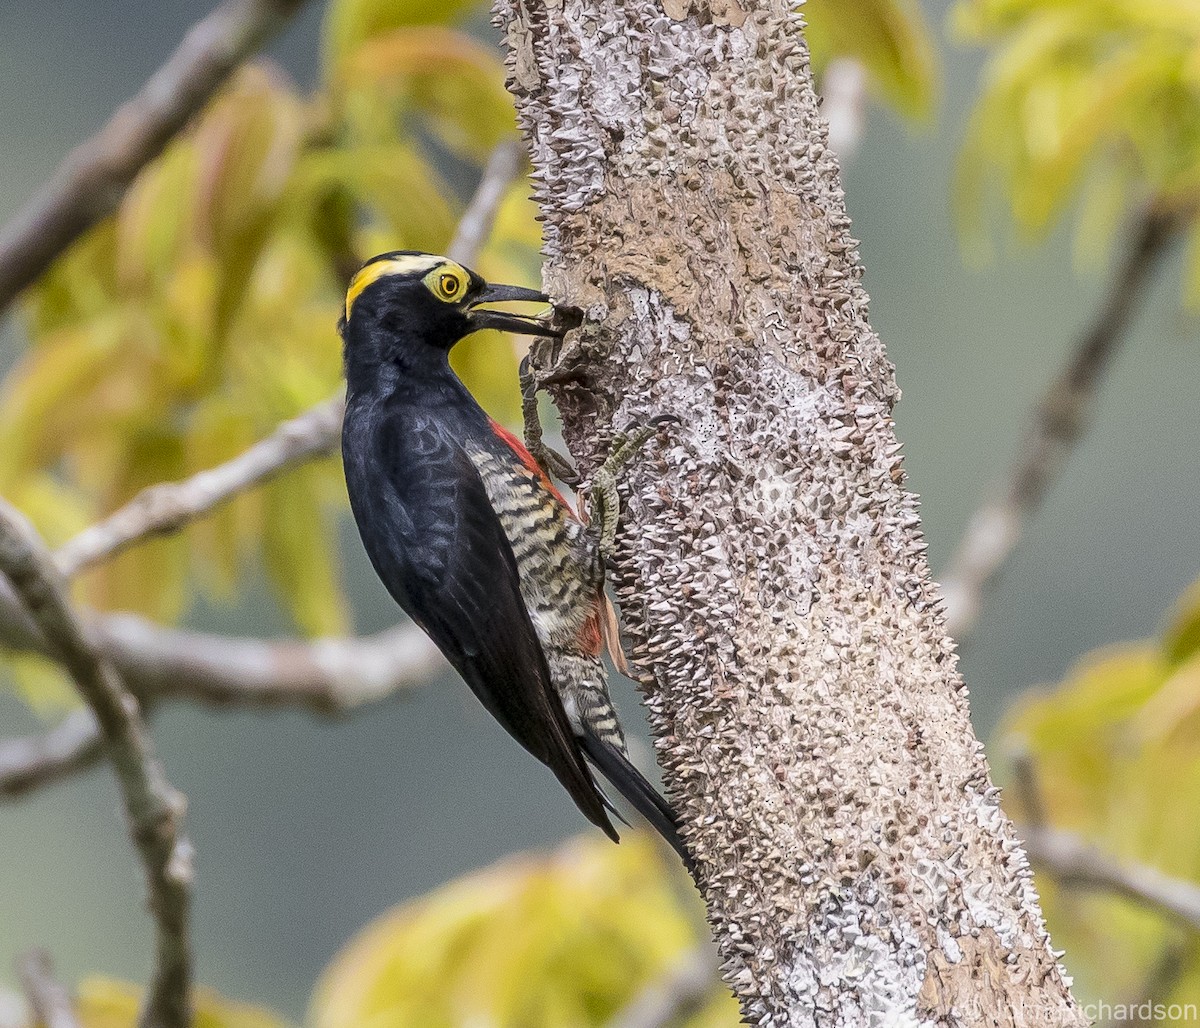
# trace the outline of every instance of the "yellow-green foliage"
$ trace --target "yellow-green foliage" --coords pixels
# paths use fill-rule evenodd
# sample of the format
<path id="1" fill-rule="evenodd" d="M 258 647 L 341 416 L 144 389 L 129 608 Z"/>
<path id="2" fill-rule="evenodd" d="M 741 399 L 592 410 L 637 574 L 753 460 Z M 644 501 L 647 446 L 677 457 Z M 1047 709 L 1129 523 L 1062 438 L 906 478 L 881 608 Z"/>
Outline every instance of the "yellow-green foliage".
<path id="1" fill-rule="evenodd" d="M 399 907 L 367 927 L 335 960 L 316 987 L 309 1019 L 314 1028 L 453 1028 L 464 1025 L 487 1025 L 491 1028 L 586 1028 L 605 1025 L 646 987 L 658 982 L 699 944 L 705 933 L 698 896 L 672 857 L 669 865 L 656 841 L 630 833 L 618 847 L 601 838 L 580 839 L 548 857 L 520 857 L 451 884 L 421 900 Z M 736 1004 L 714 979 L 712 1000 L 685 1024 L 693 1028 L 730 1028 L 738 1023 Z"/>
<path id="2" fill-rule="evenodd" d="M 288 417 L 332 394 L 340 378 L 340 351 L 335 329 L 346 270 L 375 251 L 392 248 L 445 249 L 464 202 L 439 176 L 426 144 L 431 140 L 468 163 L 481 164 L 497 141 L 516 132 L 499 55 L 449 26 L 420 21 L 454 14 L 454 6 L 354 2 L 333 4 L 328 15 L 323 87 L 309 98 L 267 63 L 245 67 L 188 132 L 140 175 L 116 213 L 73 247 L 30 292 L 24 305 L 30 348 L 0 387 L 0 492 L 23 508 L 54 544 L 157 481 L 181 479 L 236 455 Z M 186 608 L 194 582 L 218 597 L 229 596 L 258 558 L 299 628 L 313 634 L 345 629 L 333 529 L 344 496 L 335 460 L 308 466 L 230 504 L 181 534 L 137 547 L 84 578 L 85 597 L 99 608 L 136 610 L 170 621 Z M 523 182 L 503 206 L 494 240 L 476 264 L 496 280 L 536 282 L 539 235 Z M 456 362 L 498 416 L 511 417 L 517 409 L 514 344 L 494 336 L 474 342 Z"/>
<path id="3" fill-rule="evenodd" d="M 107 978 L 93 977 L 82 981 L 76 989 L 75 1008 L 81 1028 L 135 1028 L 141 999 L 141 990 L 127 983 Z M 209 989 L 197 988 L 193 995 L 194 1011 L 193 1028 L 291 1028 L 288 1022 L 264 1008 L 227 1001 Z"/>
<path id="4" fill-rule="evenodd" d="M 421 899 L 393 909 L 362 930 L 331 963 L 315 986 L 307 1022 L 312 1028 L 459 1028 L 471 1024 L 494 1028 L 602 1028 L 646 989 L 660 984 L 708 940 L 700 898 L 675 858 L 655 838 L 630 832 L 618 847 L 596 835 L 574 840 L 548 856 L 519 856 L 454 882 Z M 80 1028 L 131 1028 L 136 1024 L 142 989 L 110 978 L 89 977 L 73 989 Z M 266 1009 L 232 1002 L 201 986 L 194 991 L 195 1028 L 289 1028 L 288 1022 Z M 714 973 L 709 994 L 689 1016 L 671 1022 L 679 1028 L 731 1028 L 740 1023 L 736 1003 Z"/>
<path id="5" fill-rule="evenodd" d="M 1014 221 L 1027 236 L 1043 234 L 1076 200 L 1080 206 L 1077 251 L 1084 260 L 1103 254 L 1119 221 L 1132 204 L 1153 198 L 1161 205 L 1191 210 L 1200 186 L 1200 3 L 1178 0 L 959 0 L 952 20 L 961 38 L 988 44 L 992 52 L 962 154 L 958 199 L 964 219 L 976 232 L 981 232 L 983 198 L 993 181 L 1005 192 Z M 1193 261 L 1188 296 L 1200 302 L 1200 249 Z"/>
<path id="6" fill-rule="evenodd" d="M 937 57 L 928 27 L 917 0 L 807 0 L 803 7 L 814 70 L 819 76 L 834 57 L 851 57 L 862 63 L 876 92 L 899 111 L 909 117 L 925 119 L 931 116 L 936 99 L 939 75 Z"/>
<path id="7" fill-rule="evenodd" d="M 1200 689 L 1200 590 L 1199 586 L 1186 595 L 1162 640 L 1114 647 L 1090 655 L 1059 687 L 1028 696 L 1013 712 L 999 740 L 1001 752 L 1019 749 L 1034 761 L 1040 799 L 1053 826 L 1073 830 L 1119 860 L 1143 863 L 1188 881 L 1200 882 Z M 1038 879 L 1055 944 L 1068 950 L 1069 966 L 1086 992 L 1114 1003 L 1136 996 L 1148 973 L 1177 936 L 1163 918 L 1108 893 L 1057 887 L 1053 881 Z M 1172 996 L 1154 996 L 1159 1001 L 1200 1002 L 1200 962 L 1189 968 Z M 1006 792 L 1006 805 L 1017 819 L 1029 818 L 1031 812 L 1019 809 L 1020 791 Z"/>

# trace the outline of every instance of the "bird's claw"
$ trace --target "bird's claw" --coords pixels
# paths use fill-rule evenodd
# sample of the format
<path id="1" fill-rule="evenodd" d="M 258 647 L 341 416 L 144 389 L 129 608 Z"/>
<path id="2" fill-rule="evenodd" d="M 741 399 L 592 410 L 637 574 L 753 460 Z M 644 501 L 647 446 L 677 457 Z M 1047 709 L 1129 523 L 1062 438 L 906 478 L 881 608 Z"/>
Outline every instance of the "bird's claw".
<path id="1" fill-rule="evenodd" d="M 569 459 L 542 442 L 538 448 L 538 452 L 534 453 L 535 458 L 547 473 L 574 489 L 581 481 L 581 475 Z"/>
<path id="2" fill-rule="evenodd" d="M 530 355 L 525 355 L 519 366 L 525 446 L 530 453 L 546 473 L 573 487 L 579 484 L 581 477 L 572 463 L 544 442 L 537 397 L 539 382 L 533 370 Z"/>
<path id="3" fill-rule="evenodd" d="M 588 521 L 594 528 L 601 560 L 606 567 L 615 554 L 616 538 L 620 515 L 618 487 L 621 472 L 637 455 L 662 426 L 672 423 L 681 424 L 681 418 L 668 414 L 654 417 L 643 423 L 632 422 L 614 436 L 608 457 L 593 475 L 587 491 Z"/>

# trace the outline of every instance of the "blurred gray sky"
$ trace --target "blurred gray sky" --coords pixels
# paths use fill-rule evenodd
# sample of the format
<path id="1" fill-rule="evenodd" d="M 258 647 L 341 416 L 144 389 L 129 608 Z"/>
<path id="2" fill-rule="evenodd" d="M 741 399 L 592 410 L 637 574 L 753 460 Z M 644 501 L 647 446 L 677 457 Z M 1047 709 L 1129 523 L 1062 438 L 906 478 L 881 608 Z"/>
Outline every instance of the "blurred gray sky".
<path id="1" fill-rule="evenodd" d="M 299 1017 L 315 975 L 358 927 L 390 905 L 516 848 L 544 846 L 584 825 L 554 780 L 496 729 L 460 682 L 451 680 L 336 725 L 293 714 L 249 715 L 172 708 L 157 720 L 156 736 L 171 778 L 190 798 L 189 828 L 197 848 L 196 932 L 201 979 L 235 998 L 266 1003 Z M 873 322 L 887 344 L 904 396 L 896 416 L 913 488 L 921 495 L 932 564 L 940 568 L 989 481 L 1009 460 L 1030 406 L 1104 289 L 1102 275 L 1079 279 L 1071 272 L 1065 231 L 1035 251 L 1010 246 L 996 265 L 964 270 L 947 209 L 953 159 L 979 67 L 979 55 L 946 47 L 945 99 L 935 128 L 917 135 L 873 110 L 864 146 L 846 174 L 849 205 L 867 268 Z M 1153 633 L 1175 597 L 1200 571 L 1200 355 L 1196 324 L 1179 313 L 1177 263 L 1171 263 L 1104 390 L 1095 427 L 1029 533 L 962 657 L 978 728 L 988 733 L 1009 697 L 1031 684 L 1055 680 L 1089 647 Z M 109 775 L 100 771 L 0 809 L 0 980 L 11 981 L 11 956 L 35 944 L 48 945 L 70 980 L 91 971 L 144 980 L 151 951 L 139 884 Z M 39 5 L 0 2 L 0 217 L 8 217 L 68 149 L 138 87 L 204 7 L 195 3 L 134 0 L 107 6 L 75 0 Z M 348 531 L 346 573 L 364 631 L 393 622 L 393 610 Z M 319 10 L 314 5 L 272 51 L 303 84 L 314 74 Z M 264 596 L 256 594 L 237 611 L 197 611 L 196 623 L 230 630 L 281 631 Z M 3 732 L 29 729 L 12 704 L 0 702 Z M 625 707 L 635 718 L 633 691 L 625 690 Z M 926 5 L 941 20 L 946 4 Z"/>

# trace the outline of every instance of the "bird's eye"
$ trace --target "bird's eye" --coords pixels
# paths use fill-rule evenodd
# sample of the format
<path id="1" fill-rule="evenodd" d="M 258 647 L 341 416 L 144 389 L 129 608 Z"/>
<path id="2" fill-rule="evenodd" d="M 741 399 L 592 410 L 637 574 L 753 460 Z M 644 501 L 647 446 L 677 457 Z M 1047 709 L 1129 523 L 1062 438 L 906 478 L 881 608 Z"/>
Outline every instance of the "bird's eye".
<path id="1" fill-rule="evenodd" d="M 432 272 L 425 280 L 426 284 L 437 297 L 444 302 L 453 303 L 457 302 L 465 296 L 469 284 L 466 277 L 457 271 L 443 267 Z"/>

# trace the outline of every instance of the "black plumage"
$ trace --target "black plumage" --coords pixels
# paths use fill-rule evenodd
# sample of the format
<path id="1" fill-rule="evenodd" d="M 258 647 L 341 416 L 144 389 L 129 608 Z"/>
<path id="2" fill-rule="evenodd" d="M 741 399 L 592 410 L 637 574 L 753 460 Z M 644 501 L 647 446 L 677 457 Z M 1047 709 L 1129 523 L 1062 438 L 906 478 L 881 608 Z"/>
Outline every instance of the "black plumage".
<path id="1" fill-rule="evenodd" d="M 616 840 L 607 801 L 595 783 L 589 761 L 685 856 L 670 808 L 629 762 L 615 717 L 588 722 L 579 710 L 608 704 L 606 687 L 591 680 L 599 666 L 598 604 L 602 602 L 602 573 L 573 515 L 520 445 L 489 419 L 448 365 L 449 351 L 458 340 L 479 328 L 494 327 L 542 335 L 555 334 L 545 322 L 482 308 L 478 304 L 508 299 L 548 301 L 545 295 L 516 287 L 491 287 L 475 274 L 444 258 L 398 251 L 369 261 L 350 285 L 342 325 L 348 393 L 343 435 L 345 475 L 354 516 L 372 565 L 395 600 L 435 642 L 494 717 L 518 742 L 553 771 L 585 816 Z"/>

